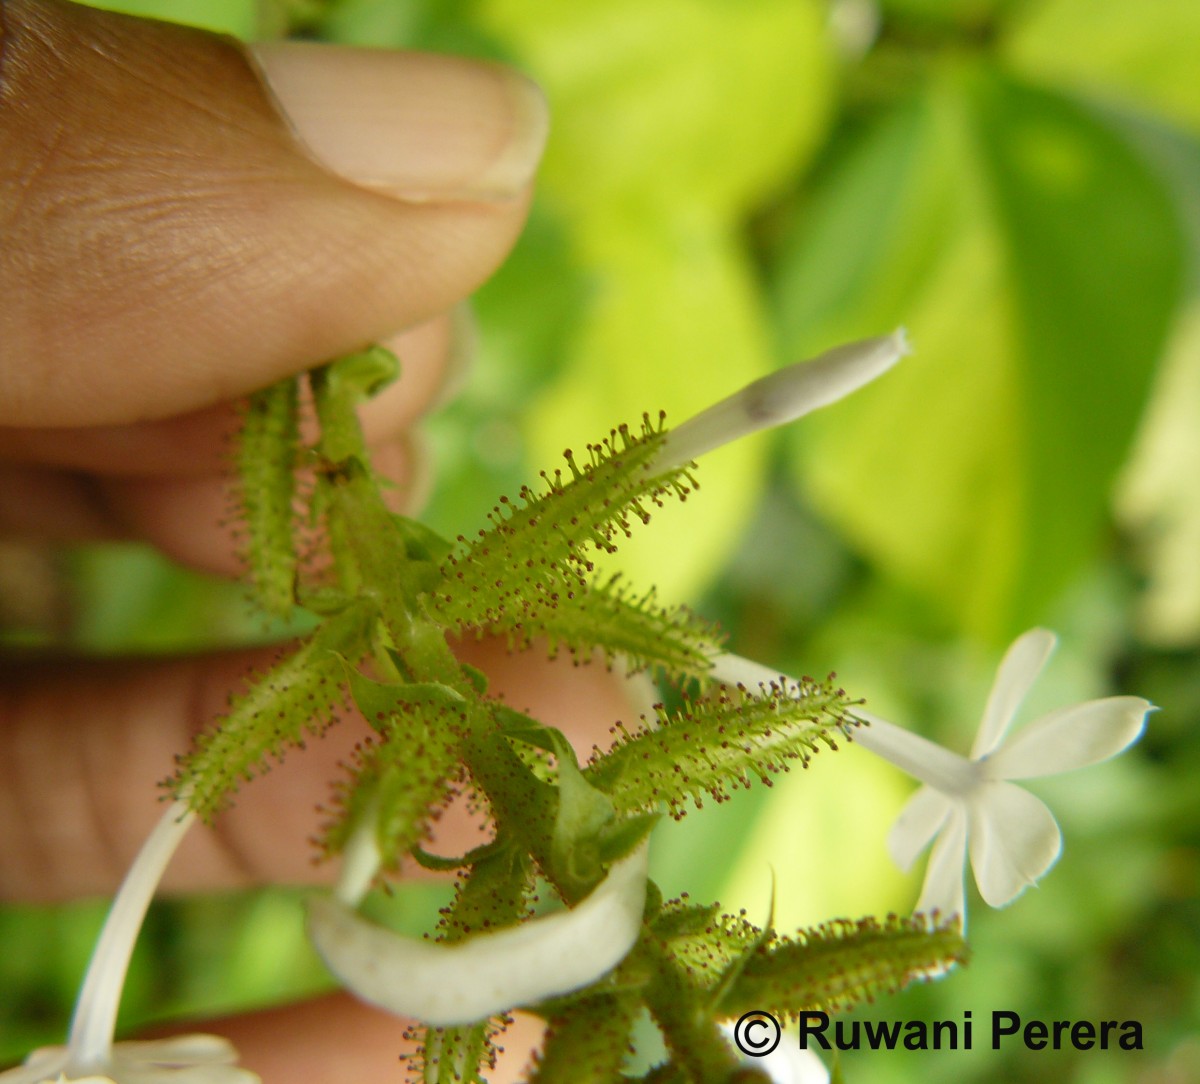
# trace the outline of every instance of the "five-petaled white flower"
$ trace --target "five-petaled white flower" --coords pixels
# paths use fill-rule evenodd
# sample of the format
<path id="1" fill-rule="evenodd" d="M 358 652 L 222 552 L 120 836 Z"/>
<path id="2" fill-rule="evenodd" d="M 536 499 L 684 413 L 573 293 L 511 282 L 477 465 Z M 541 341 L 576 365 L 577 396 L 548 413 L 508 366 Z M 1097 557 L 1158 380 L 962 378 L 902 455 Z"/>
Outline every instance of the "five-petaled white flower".
<path id="1" fill-rule="evenodd" d="M 955 916 L 965 923 L 964 873 L 968 855 L 981 896 L 992 907 L 1004 906 L 1041 877 L 1055 862 L 1061 850 L 1061 833 L 1052 813 L 1042 801 L 1013 782 L 1067 771 L 1105 761 L 1124 750 L 1141 736 L 1151 704 L 1138 696 L 1119 696 L 1094 700 L 1053 711 L 1004 740 L 1016 712 L 1056 644 L 1054 633 L 1038 628 L 1021 635 L 1010 647 L 999 668 L 969 759 L 863 711 L 854 712 L 869 725 L 854 729 L 853 740 L 924 783 L 902 810 L 887 840 L 893 860 L 906 871 L 932 841 L 934 845 L 916 911 L 944 919 Z"/>

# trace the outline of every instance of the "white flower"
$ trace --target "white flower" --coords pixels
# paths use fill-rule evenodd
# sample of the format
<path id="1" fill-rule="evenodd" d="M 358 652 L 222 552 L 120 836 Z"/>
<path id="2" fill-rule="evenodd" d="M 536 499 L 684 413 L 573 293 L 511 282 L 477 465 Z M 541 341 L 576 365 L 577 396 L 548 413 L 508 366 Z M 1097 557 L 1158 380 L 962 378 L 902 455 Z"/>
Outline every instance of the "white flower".
<path id="1" fill-rule="evenodd" d="M 1 1084 L 148 1084 L 258 1084 L 260 1079 L 256 1074 L 236 1066 L 237 1052 L 227 1040 L 211 1035 L 196 1034 L 155 1041 L 135 1041 L 119 1043 L 112 1047 L 104 1069 L 77 1075 L 68 1075 L 71 1055 L 68 1046 L 39 1049 L 30 1054 L 24 1065 L 0 1074 Z"/>
<path id="2" fill-rule="evenodd" d="M 351 904 L 369 878 L 370 862 L 353 861 L 348 881 L 357 888 L 343 888 L 332 896 L 318 896 L 309 901 L 309 937 L 333 974 L 364 1001 L 435 1027 L 467 1024 L 588 985 L 622 961 L 640 933 L 646 892 L 648 843 L 643 842 L 624 858 L 614 863 L 605 879 L 576 907 L 447 945 L 406 937 L 363 919 Z"/>
<path id="3" fill-rule="evenodd" d="M 1013 782 L 1067 771 L 1105 761 L 1124 750 L 1140 736 L 1153 705 L 1140 697 L 1120 696 L 1094 700 L 1053 711 L 1004 740 L 1014 716 L 1057 642 L 1054 634 L 1035 628 L 1014 641 L 1001 663 L 969 759 L 861 710 L 854 713 L 870 725 L 854 729 L 853 740 L 914 776 L 924 784 L 902 810 L 889 836 L 888 847 L 895 862 L 906 871 L 930 842 L 934 843 L 917 912 L 965 920 L 964 873 L 968 855 L 981 896 L 992 907 L 1004 906 L 1041 877 L 1055 862 L 1061 850 L 1061 833 L 1052 813 L 1041 800 Z"/>
<path id="4" fill-rule="evenodd" d="M 664 471 L 681 467 L 720 446 L 760 430 L 783 425 L 846 396 L 883 374 L 910 351 L 902 328 L 890 335 L 863 340 L 834 348 L 813 359 L 798 362 L 754 382 L 669 431 L 653 468 Z"/>

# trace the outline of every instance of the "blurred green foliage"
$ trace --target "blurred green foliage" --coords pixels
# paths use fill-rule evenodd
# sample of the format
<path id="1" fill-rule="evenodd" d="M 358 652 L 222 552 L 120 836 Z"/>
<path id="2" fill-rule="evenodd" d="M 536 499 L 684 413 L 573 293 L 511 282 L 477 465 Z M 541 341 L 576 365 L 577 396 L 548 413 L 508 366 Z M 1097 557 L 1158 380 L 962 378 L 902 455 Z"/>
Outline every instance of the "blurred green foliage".
<path id="1" fill-rule="evenodd" d="M 1115 764 L 1036 787 L 1061 816 L 1066 853 L 1042 886 L 1004 913 L 971 912 L 974 963 L 959 974 L 859 1012 L 868 1019 L 953 1018 L 1007 1008 L 1036 1019 L 1141 1019 L 1147 1051 L 848 1054 L 841 1065 L 848 1082 L 1055 1080 L 1072 1084 L 1183 1084 L 1200 1079 L 1200 756 L 1200 202 L 1200 5 L 1193 0 L 516 0 L 126 0 L 107 3 L 248 36 L 292 31 L 348 43 L 442 49 L 507 60 L 529 71 L 547 91 L 555 121 L 532 223 L 512 260 L 477 297 L 478 352 L 471 381 L 458 402 L 428 425 L 440 477 L 428 514 L 435 527 L 458 534 L 479 522 L 496 495 L 614 424 L 663 407 L 674 420 L 795 357 L 906 324 L 917 353 L 878 384 L 782 435 L 722 451 L 703 465 L 697 499 L 663 514 L 620 555 L 622 569 L 723 621 L 737 650 L 793 672 L 833 670 L 878 712 L 962 748 L 973 733 L 999 653 L 1014 634 L 1035 623 L 1057 628 L 1064 640 L 1031 711 L 1120 689 L 1161 704 L 1140 747 Z M 917 885 L 889 868 L 882 840 L 910 785 L 854 749 L 663 830 L 655 862 L 662 887 L 765 911 L 773 864 L 781 924 L 910 907 Z M 125 1019 L 232 1008 L 320 985 L 286 893 L 160 908 L 131 983 Z M 136 557 L 77 557 L 75 642 L 90 649 L 192 648 L 262 635 L 225 592 Z M 0 913 L 5 945 L 0 1013 L 0 1060 L 58 1035 L 98 914 L 15 909 Z"/>

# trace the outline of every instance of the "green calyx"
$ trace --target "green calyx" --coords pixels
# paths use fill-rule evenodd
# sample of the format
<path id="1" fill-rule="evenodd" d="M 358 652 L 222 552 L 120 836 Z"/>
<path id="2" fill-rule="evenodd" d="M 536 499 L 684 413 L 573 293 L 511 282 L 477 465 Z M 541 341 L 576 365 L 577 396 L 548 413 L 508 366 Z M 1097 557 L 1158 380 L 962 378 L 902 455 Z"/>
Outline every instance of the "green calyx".
<path id="1" fill-rule="evenodd" d="M 611 795 L 622 810 L 646 809 L 664 803 L 675 818 L 683 815 L 691 802 L 700 807 L 705 797 L 724 802 L 732 788 L 749 786 L 753 777 L 771 786 L 771 776 L 796 764 L 804 768 L 822 747 L 837 749 L 836 737 L 847 733 L 853 724 L 848 712 L 853 702 L 829 681 L 818 683 L 807 680 L 796 686 L 773 685 L 761 696 L 722 686 L 674 711 L 655 705 L 655 719 L 633 732 L 623 729 L 615 747 L 589 765 L 588 778 L 599 789 Z"/>

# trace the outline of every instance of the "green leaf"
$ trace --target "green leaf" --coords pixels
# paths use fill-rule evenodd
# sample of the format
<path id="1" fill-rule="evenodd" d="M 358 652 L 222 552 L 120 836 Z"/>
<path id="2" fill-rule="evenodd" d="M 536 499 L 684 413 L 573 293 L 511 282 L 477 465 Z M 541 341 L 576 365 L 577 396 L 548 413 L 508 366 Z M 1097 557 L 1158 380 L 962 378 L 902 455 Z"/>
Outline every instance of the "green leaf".
<path id="1" fill-rule="evenodd" d="M 415 562 L 436 563 L 445 558 L 452 549 L 452 544 L 421 522 L 396 514 L 393 519 L 405 543 L 405 552 L 409 560 Z"/>
<path id="2" fill-rule="evenodd" d="M 328 394 L 337 397 L 343 397 L 357 403 L 372 397 L 400 376 L 400 362 L 389 349 L 379 345 L 372 345 L 362 350 L 339 358 L 328 365 L 324 371 Z"/>
<path id="3" fill-rule="evenodd" d="M 903 323 L 910 329 L 917 353 L 875 385 L 807 421 L 794 437 L 798 477 L 822 512 L 892 578 L 927 595 L 958 627 L 1001 643 L 1036 620 L 1100 543 L 1109 493 L 1136 426 L 1177 299 L 1182 275 L 1180 228 L 1163 185 L 1133 147 L 1079 103 L 991 72 L 971 69 L 944 73 L 921 99 L 903 106 L 863 136 L 828 178 L 786 251 L 780 293 L 785 336 L 801 352 Z"/>
<path id="4" fill-rule="evenodd" d="M 485 25 L 510 45 L 547 92 L 556 122 L 541 174 L 544 187 L 575 216 L 625 202 L 651 204 L 664 212 L 699 207 L 722 214 L 737 213 L 782 181 L 797 160 L 813 148 L 829 113 L 832 67 L 822 5 L 808 0 L 658 0 L 654 4 L 635 0 L 486 0 L 479 6 Z"/>
<path id="5" fill-rule="evenodd" d="M 554 735 L 558 799 L 550 853 L 555 867 L 556 882 L 565 885 L 574 898 L 582 897 L 602 878 L 604 871 L 599 846 L 606 830 L 616 818 L 613 802 L 601 791 L 588 782 L 576 762 L 574 750 L 560 731 L 549 731 Z"/>
<path id="6" fill-rule="evenodd" d="M 553 754 L 555 762 L 552 796 L 545 780 L 537 779 L 555 812 L 549 842 L 543 851 L 550 864 L 547 874 L 568 900 L 582 899 L 600 881 L 611 864 L 624 857 L 648 835 L 658 820 L 657 814 L 637 815 L 618 818 L 611 798 L 592 785 L 577 764 L 574 749 L 562 732 L 498 704 L 493 710 L 505 738 Z"/>
<path id="7" fill-rule="evenodd" d="M 1114 479 L 1125 458 L 1180 299 L 1184 266 L 1181 226 L 1164 186 L 1131 146 L 1087 110 L 1067 98 L 1006 80 L 985 80 L 978 95 L 979 129 L 998 219 L 1005 238 L 1016 315 L 1013 330 L 1022 353 L 1030 457 L 1027 470 L 1030 547 L 1015 587 L 1018 593 L 1047 598 L 1093 550 Z M 1059 555 L 1059 561 L 1031 557 L 1035 547 L 1038 555 Z"/>
<path id="8" fill-rule="evenodd" d="M 454 905 L 443 917 L 442 932 L 444 941 L 454 942 L 481 931 L 511 925 L 526 913 L 526 897 L 532 874 L 529 861 L 512 845 L 512 838 L 502 835 L 474 863 L 468 876 L 460 883 Z"/>
<path id="9" fill-rule="evenodd" d="M 1200 490 L 1195 481 L 1200 475 L 1200 304 L 1193 300 L 1181 325 L 1152 400 L 1134 455 L 1122 480 L 1117 508 L 1122 524 L 1132 533 L 1137 549 L 1137 564 L 1146 574 L 1139 607 L 1139 630 L 1145 640 L 1167 647 L 1182 648 L 1200 641 Z"/>
<path id="10" fill-rule="evenodd" d="M 401 684 L 377 681 L 369 678 L 351 667 L 346 676 L 354 701 L 366 720 L 381 731 L 393 718 L 419 708 L 466 712 L 472 705 L 457 689 L 434 682 L 408 682 Z"/>
<path id="11" fill-rule="evenodd" d="M 327 510 L 330 544 L 344 587 L 373 602 L 404 674 L 416 681 L 432 682 L 463 689 L 470 687 L 473 680 L 464 674 L 446 644 L 442 628 L 428 620 L 422 612 L 419 596 L 436 578 L 435 567 L 427 561 L 409 559 L 412 534 L 403 518 L 395 515 L 385 506 L 376 483 L 356 453 L 321 475 L 318 487 Z"/>
<path id="12" fill-rule="evenodd" d="M 1200 6 L 1192 0 L 1161 0 L 1131 5 L 1128 0 L 1045 0 L 1037 4 L 1024 5 L 1023 14 L 1004 41 L 1004 56 L 1015 67 L 1040 79 L 1065 85 L 1103 99 L 1122 98 L 1186 124 L 1194 131 L 1200 129 L 1200 96 L 1197 92 L 1196 48 L 1200 38 Z"/>
<path id="13" fill-rule="evenodd" d="M 552 858 L 554 829 L 557 810 L 557 795 L 554 787 L 538 778 L 512 748 L 507 738 L 497 731 L 476 736 L 465 748 L 465 761 L 474 783 L 486 798 L 498 823 L 507 829 L 553 883 L 554 865 Z M 576 901 L 570 897 L 566 897 L 568 903 Z"/>
<path id="14" fill-rule="evenodd" d="M 245 41 L 254 40 L 258 29 L 258 0 L 84 0 L 89 6 L 139 16 L 169 21 L 221 33 L 231 34 Z"/>
<path id="15" fill-rule="evenodd" d="M 261 612 L 247 612 L 245 585 L 182 568 L 149 547 L 134 543 L 108 543 L 77 547 L 67 555 L 74 613 L 68 647 L 73 652 L 109 654 L 179 655 L 275 643 L 307 634 L 315 624 L 311 614 L 295 609 L 289 620 L 264 622 Z"/>
<path id="16" fill-rule="evenodd" d="M 889 21 L 897 19 L 903 23 L 910 23 L 923 28 L 940 28 L 953 31 L 960 35 L 983 32 L 1003 9 L 1011 5 L 1012 0 L 881 0 L 880 7 L 884 15 Z"/>

